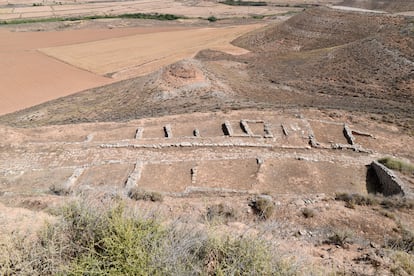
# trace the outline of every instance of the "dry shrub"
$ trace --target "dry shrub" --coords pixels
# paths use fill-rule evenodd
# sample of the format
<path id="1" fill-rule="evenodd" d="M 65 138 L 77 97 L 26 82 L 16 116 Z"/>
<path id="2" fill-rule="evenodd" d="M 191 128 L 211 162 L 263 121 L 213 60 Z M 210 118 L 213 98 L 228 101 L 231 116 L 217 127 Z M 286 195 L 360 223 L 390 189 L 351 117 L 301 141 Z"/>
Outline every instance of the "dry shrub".
<path id="1" fill-rule="evenodd" d="M 207 210 L 207 219 L 210 221 L 217 219 L 224 219 L 225 221 L 229 221 L 234 220 L 237 216 L 236 211 L 231 207 L 225 204 L 221 203 L 219 204 L 213 205 L 208 207 Z"/>
<path id="2" fill-rule="evenodd" d="M 163 197 L 161 193 L 158 192 L 148 191 L 138 188 L 133 188 L 129 191 L 128 195 L 131 199 L 138 200 L 150 201 L 157 202 L 161 202 L 163 201 Z"/>
<path id="3" fill-rule="evenodd" d="M 376 205 L 379 203 L 377 198 L 373 197 L 375 196 L 367 195 L 368 196 L 357 194 L 341 193 L 337 193 L 335 197 L 335 200 L 340 200 L 345 202 L 346 203 L 346 207 L 354 209 L 355 205 L 366 206 L 371 206 Z"/>
<path id="4" fill-rule="evenodd" d="M 254 211 L 259 218 L 265 220 L 269 218 L 273 215 L 275 208 L 272 198 L 269 196 L 262 196 L 264 195 L 253 198 L 249 204 L 249 205 Z"/>
<path id="5" fill-rule="evenodd" d="M 391 272 L 395 275 L 414 275 L 414 255 L 405 252 L 399 251 L 395 251 L 391 256 L 391 258 L 394 262 L 394 264 L 391 268 Z"/>
<path id="6" fill-rule="evenodd" d="M 60 195 L 62 196 L 69 195 L 71 192 L 71 190 L 66 187 L 65 186 L 61 184 L 56 184 L 58 185 L 53 185 L 49 187 L 50 192 L 56 195 Z"/>

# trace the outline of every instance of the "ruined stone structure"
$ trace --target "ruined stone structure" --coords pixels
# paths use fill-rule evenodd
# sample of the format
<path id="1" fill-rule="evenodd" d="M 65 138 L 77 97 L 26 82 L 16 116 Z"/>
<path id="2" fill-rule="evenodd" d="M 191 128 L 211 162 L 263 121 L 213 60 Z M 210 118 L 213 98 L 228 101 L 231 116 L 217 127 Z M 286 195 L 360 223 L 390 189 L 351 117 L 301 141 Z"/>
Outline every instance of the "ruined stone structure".
<path id="1" fill-rule="evenodd" d="M 382 192 L 385 196 L 398 195 L 405 195 L 404 188 L 404 183 L 389 169 L 383 165 L 376 161 L 371 162 L 371 166 L 374 170 L 375 171 L 380 183 Z"/>

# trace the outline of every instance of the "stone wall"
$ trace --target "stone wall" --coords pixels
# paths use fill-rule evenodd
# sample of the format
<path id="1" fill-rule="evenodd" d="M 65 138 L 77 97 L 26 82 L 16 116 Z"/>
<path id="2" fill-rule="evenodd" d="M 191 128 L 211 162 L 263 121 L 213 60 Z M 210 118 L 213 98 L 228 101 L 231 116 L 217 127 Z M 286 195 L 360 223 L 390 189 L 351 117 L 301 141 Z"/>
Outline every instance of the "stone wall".
<path id="1" fill-rule="evenodd" d="M 389 169 L 383 165 L 376 161 L 371 162 L 371 166 L 374 170 L 375 171 L 380 183 L 383 195 L 388 196 L 400 194 L 398 195 L 405 195 L 404 188 L 403 190 L 404 184 L 390 169 Z"/>

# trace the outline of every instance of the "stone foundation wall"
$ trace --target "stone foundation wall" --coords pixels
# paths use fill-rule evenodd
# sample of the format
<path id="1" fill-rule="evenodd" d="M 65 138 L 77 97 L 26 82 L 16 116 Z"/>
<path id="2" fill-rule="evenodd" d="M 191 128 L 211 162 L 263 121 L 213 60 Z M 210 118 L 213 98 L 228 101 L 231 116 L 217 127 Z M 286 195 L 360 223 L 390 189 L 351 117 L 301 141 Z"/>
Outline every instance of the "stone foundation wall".
<path id="1" fill-rule="evenodd" d="M 371 162 L 371 166 L 374 170 L 375 171 L 381 185 L 382 193 L 386 196 L 397 195 L 397 194 L 401 195 L 405 195 L 405 193 L 403 189 L 404 185 L 404 183 L 389 169 L 383 165 L 376 161 Z"/>

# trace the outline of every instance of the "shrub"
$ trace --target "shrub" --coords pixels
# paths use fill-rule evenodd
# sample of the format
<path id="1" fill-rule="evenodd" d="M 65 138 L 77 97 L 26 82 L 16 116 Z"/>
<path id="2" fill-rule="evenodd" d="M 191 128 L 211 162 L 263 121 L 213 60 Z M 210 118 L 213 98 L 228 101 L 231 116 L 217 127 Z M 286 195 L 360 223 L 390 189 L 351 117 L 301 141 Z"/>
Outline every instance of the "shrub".
<path id="1" fill-rule="evenodd" d="M 246 238 L 237 239 L 213 237 L 210 237 L 200 248 L 198 255 L 200 259 L 205 265 L 204 270 L 209 275 L 270 275 L 272 272 L 272 265 L 270 251 L 263 241 Z"/>
<path id="2" fill-rule="evenodd" d="M 211 16 L 206 19 L 210 22 L 214 22 L 218 20 L 215 16 Z"/>
<path id="3" fill-rule="evenodd" d="M 386 246 L 394 250 L 403 251 L 412 254 L 414 253 L 414 233 L 411 231 L 400 227 L 402 232 L 400 237 L 396 238 L 390 239 L 386 242 Z"/>
<path id="4" fill-rule="evenodd" d="M 265 196 L 259 196 L 252 200 L 249 204 L 249 205 L 259 217 L 260 219 L 264 219 L 265 220 L 271 217 L 274 212 L 274 205 L 272 200 L 271 197 Z"/>
<path id="5" fill-rule="evenodd" d="M 375 197 L 371 196 L 366 196 L 358 194 L 338 193 L 337 193 L 335 197 L 335 200 L 339 200 L 343 201 L 347 203 L 346 207 L 350 208 L 354 208 L 354 205 L 367 206 L 377 205 L 378 201 Z"/>
<path id="6" fill-rule="evenodd" d="M 71 192 L 70 188 L 68 188 L 61 184 L 56 184 L 58 185 L 53 185 L 49 187 L 50 192 L 56 195 L 67 195 L 71 193 Z"/>
<path id="7" fill-rule="evenodd" d="M 327 241 L 325 242 L 329 244 L 334 244 L 342 247 L 346 244 L 351 242 L 352 234 L 353 233 L 347 230 L 339 230 L 341 231 L 336 231 L 330 236 L 329 236 Z"/>
<path id="8" fill-rule="evenodd" d="M 119 275 L 152 275 L 157 272 L 157 265 L 154 259 L 159 253 L 161 241 L 164 235 L 164 231 L 159 224 L 152 220 L 144 220 L 133 218 L 124 217 L 122 208 L 117 207 L 109 212 L 105 220 L 105 226 L 94 231 L 91 238 L 83 241 L 83 246 L 89 250 L 77 256 L 72 262 L 69 268 L 69 274 L 84 275 L 96 275 L 100 274 Z"/>
<path id="9" fill-rule="evenodd" d="M 391 259 L 394 261 L 394 265 L 391 268 L 391 272 L 395 275 L 414 275 L 414 255 L 411 255 L 405 252 L 398 251 L 391 255 Z"/>
<path id="10" fill-rule="evenodd" d="M 226 220 L 227 221 L 234 219 L 236 217 L 236 213 L 234 209 L 231 207 L 222 203 L 219 204 L 215 205 L 213 205 L 207 208 L 207 218 L 210 222 L 211 221 L 217 218 Z"/>
<path id="11" fill-rule="evenodd" d="M 128 196 L 132 199 L 137 200 L 151 201 L 156 202 L 161 202 L 163 201 L 163 197 L 161 193 L 156 192 L 146 191 L 142 189 L 138 188 L 133 188 L 128 192 Z"/>

